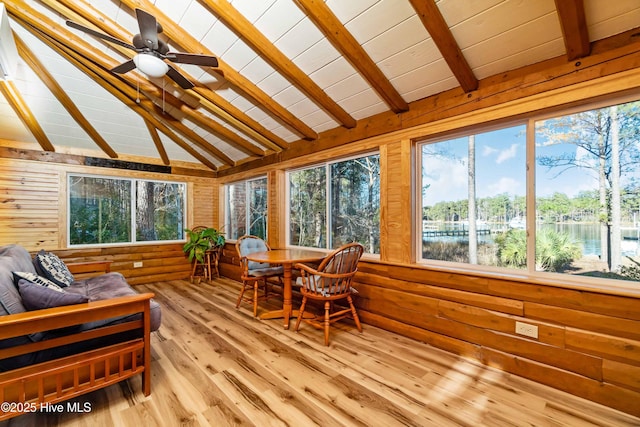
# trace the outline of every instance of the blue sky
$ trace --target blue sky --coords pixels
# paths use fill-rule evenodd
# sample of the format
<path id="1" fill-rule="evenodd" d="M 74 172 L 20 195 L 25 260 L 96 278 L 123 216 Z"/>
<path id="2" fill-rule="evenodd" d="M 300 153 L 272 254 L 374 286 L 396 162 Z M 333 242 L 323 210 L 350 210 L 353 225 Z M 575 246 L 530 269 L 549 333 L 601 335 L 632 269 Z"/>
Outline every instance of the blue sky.
<path id="1" fill-rule="evenodd" d="M 476 135 L 476 190 L 478 198 L 489 197 L 504 193 L 511 195 L 524 196 L 526 191 L 526 143 L 525 126 L 523 125 Z M 423 205 L 432 205 L 440 201 L 455 201 L 467 198 L 467 171 L 468 137 L 462 137 L 425 146 L 423 152 L 433 153 L 422 163 L 427 172 L 423 175 L 424 184 L 431 184 L 423 196 Z M 547 197 L 558 191 L 574 198 L 581 191 L 598 189 L 597 177 L 593 170 L 582 168 L 569 169 L 558 175 L 560 168 L 549 169 L 536 163 L 536 196 Z M 574 153 L 578 158 L 587 155 L 572 144 L 558 144 L 550 145 L 538 137 L 537 144 L 537 155 L 557 155 L 564 152 Z"/>

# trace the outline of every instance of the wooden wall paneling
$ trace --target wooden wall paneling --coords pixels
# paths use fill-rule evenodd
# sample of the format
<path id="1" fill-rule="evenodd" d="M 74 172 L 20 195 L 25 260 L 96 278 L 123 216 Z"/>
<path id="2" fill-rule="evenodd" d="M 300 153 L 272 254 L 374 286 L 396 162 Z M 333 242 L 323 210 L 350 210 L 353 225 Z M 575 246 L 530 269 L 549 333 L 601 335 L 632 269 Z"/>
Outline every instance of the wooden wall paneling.
<path id="1" fill-rule="evenodd" d="M 287 198 L 286 191 L 286 172 L 283 170 L 272 170 L 267 175 L 268 194 L 267 207 L 268 210 L 267 215 L 268 220 L 267 239 L 271 247 L 276 248 L 283 248 L 287 246 L 286 237 L 287 218 L 286 207 L 286 202 Z"/>
<path id="2" fill-rule="evenodd" d="M 524 311 L 527 318 L 541 320 L 588 331 L 592 331 L 635 340 L 640 340 L 640 323 L 635 320 L 625 319 L 609 315 L 590 313 L 583 311 L 544 304 L 540 304 L 529 302 L 524 302 Z"/>
<path id="3" fill-rule="evenodd" d="M 193 223 L 190 228 L 198 226 L 214 227 L 218 225 L 214 222 L 214 216 L 216 216 L 217 206 L 213 203 L 214 185 L 210 182 L 205 181 L 203 182 L 195 182 L 193 185 L 193 196 L 192 194 L 193 206 L 192 210 L 193 216 Z"/>
<path id="4" fill-rule="evenodd" d="M 633 340 L 619 337 L 571 328 L 567 328 L 566 335 L 566 347 L 580 352 L 597 355 L 605 359 L 612 360 L 640 367 L 640 341 Z"/>
<path id="5" fill-rule="evenodd" d="M 612 360 L 605 359 L 603 362 L 603 381 L 618 385 L 624 388 L 627 388 L 640 393 L 640 367 L 636 366 L 632 366 L 626 363 L 623 363 Z"/>
<path id="6" fill-rule="evenodd" d="M 406 139 L 398 142 L 385 144 L 380 146 L 381 177 L 380 182 L 381 189 L 380 236 L 380 260 L 407 263 L 414 261 L 412 231 L 412 186 L 411 141 Z"/>

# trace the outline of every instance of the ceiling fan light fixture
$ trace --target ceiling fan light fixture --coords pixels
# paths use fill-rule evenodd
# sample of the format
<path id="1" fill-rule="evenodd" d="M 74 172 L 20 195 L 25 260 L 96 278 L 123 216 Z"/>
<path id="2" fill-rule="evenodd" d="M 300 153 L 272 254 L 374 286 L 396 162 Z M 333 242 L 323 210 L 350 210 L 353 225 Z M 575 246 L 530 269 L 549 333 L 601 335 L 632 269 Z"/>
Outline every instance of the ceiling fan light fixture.
<path id="1" fill-rule="evenodd" d="M 150 54 L 139 54 L 133 57 L 133 61 L 136 66 L 138 70 L 150 77 L 157 78 L 164 76 L 167 72 L 169 68 L 167 64 L 161 59 L 157 57 Z"/>

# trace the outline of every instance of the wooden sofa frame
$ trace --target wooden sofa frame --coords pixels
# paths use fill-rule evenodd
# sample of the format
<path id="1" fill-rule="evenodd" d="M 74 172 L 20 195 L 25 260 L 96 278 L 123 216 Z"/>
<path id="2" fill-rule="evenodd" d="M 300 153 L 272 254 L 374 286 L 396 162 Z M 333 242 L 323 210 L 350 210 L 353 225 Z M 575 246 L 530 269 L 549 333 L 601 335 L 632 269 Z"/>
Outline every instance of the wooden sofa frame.
<path id="1" fill-rule="evenodd" d="M 0 325 L 0 339 L 4 339 L 68 327 L 94 321 L 133 314 L 142 313 L 141 319 L 71 334 L 53 339 L 0 349 L 0 359 L 21 355 L 134 330 L 142 331 L 140 338 L 53 360 L 0 373 L 0 402 L 4 403 L 0 412 L 0 420 L 11 418 L 23 413 L 36 411 L 46 404 L 53 404 L 108 386 L 138 374 L 142 374 L 142 391 L 146 397 L 151 393 L 150 374 L 151 355 L 150 350 L 150 301 L 154 294 L 144 293 L 75 305 L 59 307 L 3 316 Z M 88 263 L 83 263 L 85 270 Z"/>

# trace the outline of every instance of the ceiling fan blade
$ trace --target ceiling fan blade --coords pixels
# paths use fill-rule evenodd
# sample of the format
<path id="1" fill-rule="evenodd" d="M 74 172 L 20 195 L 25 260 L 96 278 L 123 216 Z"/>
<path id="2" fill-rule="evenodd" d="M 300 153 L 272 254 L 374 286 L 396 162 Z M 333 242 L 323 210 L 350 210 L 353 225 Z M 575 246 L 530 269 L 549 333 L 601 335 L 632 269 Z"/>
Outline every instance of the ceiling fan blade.
<path id="1" fill-rule="evenodd" d="M 73 21 L 67 20 L 66 24 L 71 27 L 79 30 L 89 34 L 95 37 L 103 39 L 112 43 L 117 44 L 124 47 L 135 51 L 136 50 L 135 46 L 106 34 L 99 32 L 87 27 Z"/>
<path id="2" fill-rule="evenodd" d="M 194 84 L 186 78 L 179 72 L 175 68 L 168 64 L 169 68 L 167 75 L 169 77 L 177 83 L 181 88 L 185 89 L 190 89 L 194 87 Z"/>
<path id="3" fill-rule="evenodd" d="M 129 60 L 129 61 L 123 63 L 111 69 L 110 71 L 119 74 L 123 74 L 132 70 L 136 68 L 136 66 L 133 60 Z"/>
<path id="4" fill-rule="evenodd" d="M 176 63 L 182 63 L 203 66 L 218 67 L 218 59 L 214 56 L 195 54 L 174 52 L 170 52 L 166 54 L 166 58 Z"/>
<path id="5" fill-rule="evenodd" d="M 135 9 L 141 36 L 145 46 L 153 50 L 158 50 L 158 25 L 155 17 L 141 9 Z"/>

